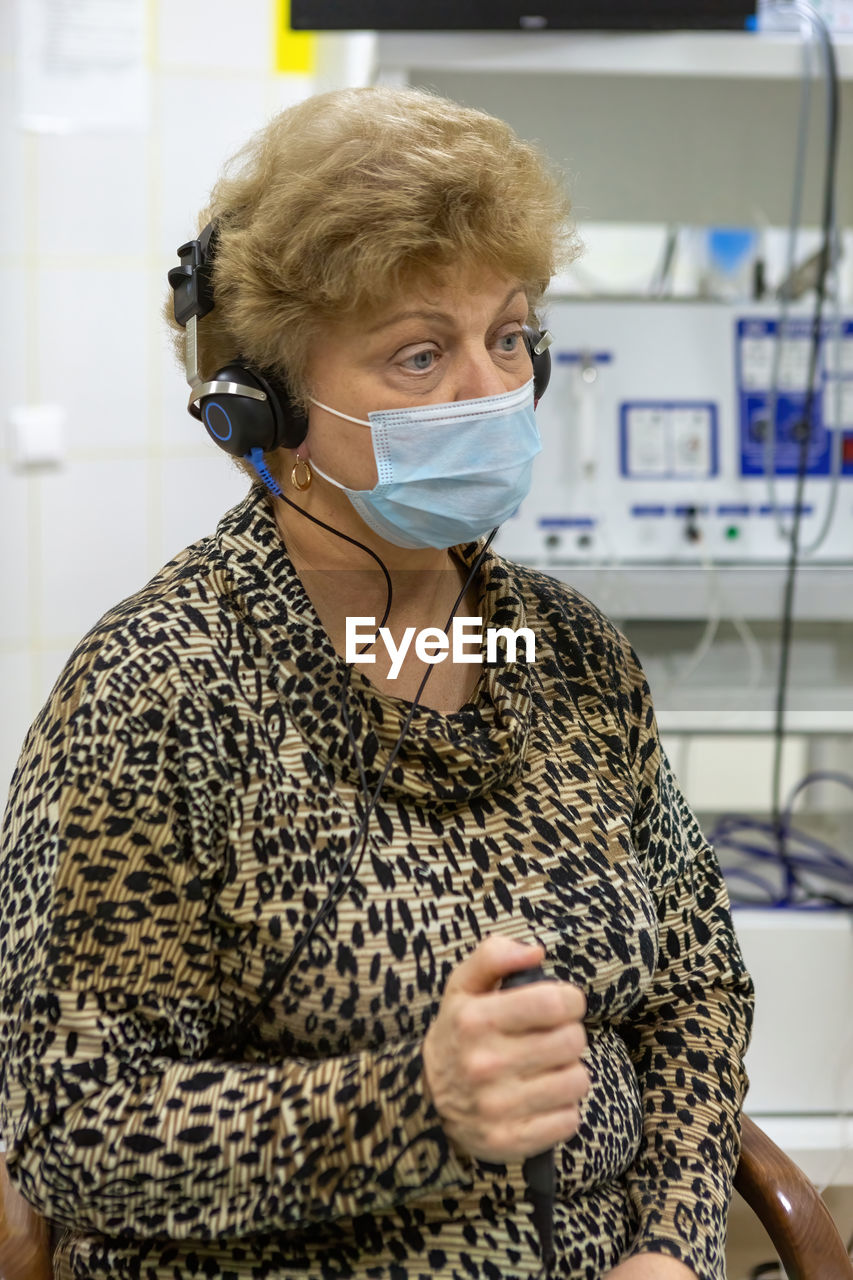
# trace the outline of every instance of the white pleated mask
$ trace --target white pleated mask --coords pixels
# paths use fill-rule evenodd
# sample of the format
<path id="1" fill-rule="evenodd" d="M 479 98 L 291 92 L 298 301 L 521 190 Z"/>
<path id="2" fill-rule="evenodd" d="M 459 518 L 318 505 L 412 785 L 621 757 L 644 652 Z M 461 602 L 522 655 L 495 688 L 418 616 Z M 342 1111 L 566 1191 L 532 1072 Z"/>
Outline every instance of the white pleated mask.
<path id="1" fill-rule="evenodd" d="M 338 417 L 370 428 L 378 479 L 371 490 L 352 490 L 311 463 L 313 471 L 346 493 L 356 511 L 372 530 L 394 545 L 406 548 L 447 547 L 476 540 L 511 516 L 530 490 L 533 460 L 542 448 L 534 413 L 533 378 L 520 388 L 495 395 L 462 401 L 369 412 L 368 421 L 352 417 L 314 399 L 313 404 Z"/>

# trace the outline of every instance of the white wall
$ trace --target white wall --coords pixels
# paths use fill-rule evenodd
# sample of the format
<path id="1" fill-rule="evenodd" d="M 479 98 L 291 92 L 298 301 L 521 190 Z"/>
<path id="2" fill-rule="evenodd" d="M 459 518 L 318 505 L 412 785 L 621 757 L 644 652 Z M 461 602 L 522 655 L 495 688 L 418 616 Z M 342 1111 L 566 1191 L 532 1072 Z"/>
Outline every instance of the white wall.
<path id="1" fill-rule="evenodd" d="M 0 0 L 0 627 L 0 809 L 24 733 L 75 643 L 107 608 L 142 585 L 173 553 L 213 528 L 220 515 L 246 492 L 247 479 L 213 446 L 185 410 L 187 387 L 168 347 L 160 311 L 176 247 L 195 233 L 195 217 L 223 163 L 271 114 L 315 89 L 310 78 L 273 73 L 273 0 L 147 0 L 151 125 L 145 133 L 54 135 L 24 133 L 18 128 L 15 0 Z M 11 406 L 57 402 L 67 410 L 67 462 L 53 471 L 24 471 L 13 468 L 7 422 Z"/>
<path id="2" fill-rule="evenodd" d="M 800 90 L 798 79 L 653 75 L 538 74 L 534 75 L 413 69 L 411 80 L 507 119 L 524 138 L 536 139 L 570 176 L 578 219 L 728 226 L 785 226 L 789 220 Z M 824 155 L 825 122 L 821 89 L 815 90 L 812 113 L 803 212 L 804 225 L 819 225 Z M 853 167 L 847 142 L 841 141 L 837 195 L 839 221 L 849 226 L 853 215 Z M 840 85 L 842 118 L 849 121 L 853 102 L 853 85 L 847 80 Z"/>

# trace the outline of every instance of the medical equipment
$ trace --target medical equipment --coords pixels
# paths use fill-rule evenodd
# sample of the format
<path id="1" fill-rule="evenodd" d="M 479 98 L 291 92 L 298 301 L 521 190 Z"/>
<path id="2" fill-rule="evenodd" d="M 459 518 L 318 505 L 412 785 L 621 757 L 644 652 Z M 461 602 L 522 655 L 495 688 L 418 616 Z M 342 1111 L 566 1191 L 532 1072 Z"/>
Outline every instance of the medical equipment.
<path id="1" fill-rule="evenodd" d="M 576 564 L 782 564 L 786 560 L 805 407 L 812 319 L 810 308 L 793 309 L 781 320 L 775 308 L 715 302 L 554 300 L 545 313 L 554 337 L 551 391 L 537 413 L 543 444 L 529 497 L 498 535 L 503 554 L 547 569 Z M 827 315 L 822 322 L 821 356 L 815 385 L 800 540 L 806 557 L 823 564 L 853 563 L 853 317 Z"/>

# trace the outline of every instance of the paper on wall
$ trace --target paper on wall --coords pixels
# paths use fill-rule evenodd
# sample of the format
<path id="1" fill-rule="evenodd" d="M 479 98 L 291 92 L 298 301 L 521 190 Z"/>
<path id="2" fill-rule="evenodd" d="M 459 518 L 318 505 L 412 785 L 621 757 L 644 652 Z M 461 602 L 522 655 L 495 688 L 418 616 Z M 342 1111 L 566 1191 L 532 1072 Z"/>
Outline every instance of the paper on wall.
<path id="1" fill-rule="evenodd" d="M 137 131 L 148 127 L 148 74 L 146 59 L 145 0 L 18 0 L 18 23 L 19 115 L 22 128 L 40 132 L 103 131 Z"/>

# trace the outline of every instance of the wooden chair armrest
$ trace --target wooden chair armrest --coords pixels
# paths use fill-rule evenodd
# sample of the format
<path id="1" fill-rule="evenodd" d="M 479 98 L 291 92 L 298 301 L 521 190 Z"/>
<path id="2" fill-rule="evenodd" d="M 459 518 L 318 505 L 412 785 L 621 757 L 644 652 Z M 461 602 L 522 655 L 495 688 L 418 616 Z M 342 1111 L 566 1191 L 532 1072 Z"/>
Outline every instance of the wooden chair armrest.
<path id="1" fill-rule="evenodd" d="M 52 1280 L 52 1268 L 48 1225 L 10 1183 L 4 1157 L 0 1153 L 0 1280 Z"/>
<path id="2" fill-rule="evenodd" d="M 742 1151 L 735 1178 L 735 1188 L 758 1216 L 778 1254 L 790 1280 L 853 1280 L 853 1265 L 831 1215 L 815 1187 L 792 1160 L 747 1116 L 743 1114 L 741 1127 Z"/>

